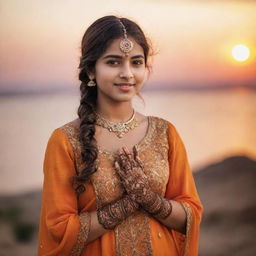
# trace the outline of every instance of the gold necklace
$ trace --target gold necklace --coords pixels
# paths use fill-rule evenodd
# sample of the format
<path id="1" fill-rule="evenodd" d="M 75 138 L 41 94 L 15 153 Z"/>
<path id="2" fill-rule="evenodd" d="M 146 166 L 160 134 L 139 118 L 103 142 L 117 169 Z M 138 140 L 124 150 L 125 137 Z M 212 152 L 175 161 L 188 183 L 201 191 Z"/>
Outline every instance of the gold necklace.
<path id="1" fill-rule="evenodd" d="M 133 109 L 133 114 L 131 118 L 128 121 L 124 122 L 112 122 L 107 120 L 97 113 L 96 114 L 96 125 L 100 126 L 106 129 L 111 132 L 114 132 L 117 137 L 120 138 L 121 138 L 127 133 L 131 130 L 138 126 L 139 124 L 138 120 L 135 117 L 136 112 Z"/>

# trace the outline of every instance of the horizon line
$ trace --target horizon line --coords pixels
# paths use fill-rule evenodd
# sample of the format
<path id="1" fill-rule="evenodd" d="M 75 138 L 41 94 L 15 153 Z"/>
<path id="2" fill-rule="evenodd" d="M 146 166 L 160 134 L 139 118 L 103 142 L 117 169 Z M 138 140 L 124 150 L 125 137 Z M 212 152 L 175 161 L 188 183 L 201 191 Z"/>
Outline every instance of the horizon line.
<path id="1" fill-rule="evenodd" d="M 238 85 L 229 85 L 229 84 L 218 86 L 214 85 L 208 86 L 194 86 L 182 85 L 170 86 L 166 86 L 166 84 L 162 84 L 158 86 L 152 86 L 152 84 L 150 85 L 142 88 L 142 92 L 159 91 L 217 91 L 228 90 L 241 89 L 256 90 L 256 84 Z M 72 93 L 77 94 L 75 93 L 80 93 L 79 87 L 55 87 L 57 86 L 50 88 L 46 88 L 34 89 L 30 88 L 19 90 L 2 90 L 2 92 L 0 88 L 0 97 L 22 96 L 35 95 L 43 95 L 59 93 Z"/>

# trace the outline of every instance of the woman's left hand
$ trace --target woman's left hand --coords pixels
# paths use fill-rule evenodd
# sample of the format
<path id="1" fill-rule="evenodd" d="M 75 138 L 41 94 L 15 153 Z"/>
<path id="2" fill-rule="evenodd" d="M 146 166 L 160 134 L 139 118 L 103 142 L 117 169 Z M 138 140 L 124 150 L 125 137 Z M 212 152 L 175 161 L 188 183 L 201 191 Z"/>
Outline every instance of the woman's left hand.
<path id="1" fill-rule="evenodd" d="M 128 148 L 123 148 L 117 153 L 119 153 L 114 163 L 114 166 L 117 172 L 121 179 L 123 185 L 130 197 L 135 201 L 140 204 L 144 205 L 150 203 L 154 194 L 149 185 L 147 177 L 144 172 L 142 164 L 138 156 L 137 150 L 133 146 L 133 154 L 129 152 Z"/>

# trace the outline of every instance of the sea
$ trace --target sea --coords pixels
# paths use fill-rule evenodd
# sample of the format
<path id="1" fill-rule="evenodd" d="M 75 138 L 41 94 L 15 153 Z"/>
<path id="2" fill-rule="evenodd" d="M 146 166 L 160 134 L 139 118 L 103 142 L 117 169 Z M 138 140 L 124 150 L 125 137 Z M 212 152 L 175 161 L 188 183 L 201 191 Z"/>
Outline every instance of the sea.
<path id="1" fill-rule="evenodd" d="M 175 126 L 183 141 L 186 149 L 191 168 L 195 173 L 208 165 L 213 164 L 233 155 L 241 155 L 256 159 L 256 90 L 236 88 L 224 90 L 185 90 L 146 91 L 142 94 L 144 102 L 138 98 L 133 101 L 136 110 L 144 114 L 161 117 L 169 121 Z M 43 181 L 43 163 L 45 150 L 49 137 L 54 129 L 76 118 L 79 104 L 79 94 L 71 92 L 46 93 L 6 95 L 0 97 L 0 112 L 1 120 L 0 131 L 1 147 L 0 162 L 0 195 L 21 193 L 41 188 Z"/>

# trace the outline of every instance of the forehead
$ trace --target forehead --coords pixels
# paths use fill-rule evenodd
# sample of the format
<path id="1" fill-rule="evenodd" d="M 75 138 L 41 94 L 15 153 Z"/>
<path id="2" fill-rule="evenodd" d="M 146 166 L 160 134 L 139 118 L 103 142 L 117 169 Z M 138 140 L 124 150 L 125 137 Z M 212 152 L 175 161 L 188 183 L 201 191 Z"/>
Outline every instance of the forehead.
<path id="1" fill-rule="evenodd" d="M 125 53 L 120 50 L 120 41 L 124 38 L 118 38 L 120 39 L 116 39 L 111 43 L 102 56 L 103 58 L 106 55 L 112 54 L 121 55 L 125 56 Z M 143 55 L 144 57 L 144 53 L 143 49 L 133 38 L 129 37 L 127 38 L 133 42 L 133 48 L 130 53 L 129 51 L 129 56 L 138 55 Z"/>

